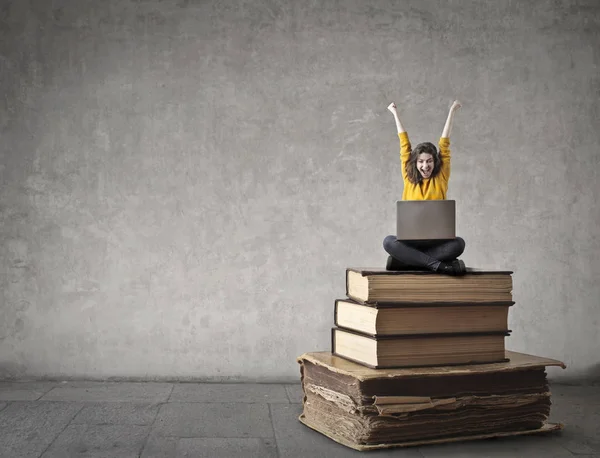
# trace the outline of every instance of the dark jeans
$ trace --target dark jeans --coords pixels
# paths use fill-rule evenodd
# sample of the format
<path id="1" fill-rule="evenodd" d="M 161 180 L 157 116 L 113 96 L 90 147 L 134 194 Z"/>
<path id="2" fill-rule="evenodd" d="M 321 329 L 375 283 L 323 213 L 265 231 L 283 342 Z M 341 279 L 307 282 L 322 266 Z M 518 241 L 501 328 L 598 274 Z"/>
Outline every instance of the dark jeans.
<path id="1" fill-rule="evenodd" d="M 465 241 L 460 237 L 448 240 L 433 240 L 405 241 L 397 240 L 396 236 L 390 235 L 384 239 L 383 244 L 384 250 L 395 259 L 400 269 L 404 266 L 409 267 L 419 267 L 428 269 L 434 271 L 439 267 L 440 263 L 450 261 L 455 259 L 463 253 L 465 248 Z"/>

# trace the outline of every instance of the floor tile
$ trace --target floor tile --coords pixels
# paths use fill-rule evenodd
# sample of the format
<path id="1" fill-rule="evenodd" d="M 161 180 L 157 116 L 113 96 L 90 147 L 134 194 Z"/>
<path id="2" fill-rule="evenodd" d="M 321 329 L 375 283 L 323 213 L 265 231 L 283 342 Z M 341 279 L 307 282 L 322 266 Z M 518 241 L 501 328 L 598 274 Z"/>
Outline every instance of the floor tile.
<path id="1" fill-rule="evenodd" d="M 572 426 L 566 426 L 566 429 L 559 433 L 552 436 L 551 440 L 556 444 L 576 455 L 592 455 L 600 458 L 600 437 L 593 437 L 591 438 L 582 433 L 582 431 L 577 428 Z"/>
<path id="2" fill-rule="evenodd" d="M 304 393 L 301 384 L 292 384 L 286 385 L 286 389 L 289 399 L 291 403 L 303 403 Z"/>
<path id="3" fill-rule="evenodd" d="M 0 382 L 0 401 L 32 401 L 37 400 L 57 385 L 57 382 Z"/>
<path id="4" fill-rule="evenodd" d="M 162 436 L 151 433 L 144 447 L 140 458 L 176 458 L 177 448 L 180 438 L 176 437 Z"/>
<path id="5" fill-rule="evenodd" d="M 250 437 L 256 437 L 269 438 L 273 436 L 273 432 L 267 404 L 233 403 L 187 403 L 171 402 L 161 406 L 153 427 L 153 433 L 164 436 L 189 437 L 235 437 L 239 438 Z"/>
<path id="6" fill-rule="evenodd" d="M 138 458 L 149 432 L 150 428 L 146 426 L 124 425 L 69 425 L 56 439 L 41 458 L 64 458 L 68 457 L 89 458 Z"/>
<path id="7" fill-rule="evenodd" d="M 0 457 L 5 458 L 38 457 L 54 440 L 73 418 L 82 406 L 77 403 L 31 402 L 19 402 L 12 403 L 0 412 Z"/>
<path id="8" fill-rule="evenodd" d="M 600 386 L 576 386 L 552 384 L 550 387 L 551 394 L 552 394 L 551 398 L 554 403 L 564 403 L 579 404 L 584 403 L 587 405 L 593 405 L 600 406 Z"/>
<path id="9" fill-rule="evenodd" d="M 43 396 L 41 400 L 94 402 L 98 401 L 103 402 L 142 402 L 155 403 L 166 402 L 172 390 L 172 384 L 166 383 L 128 383 L 112 382 L 108 383 L 96 382 L 69 382 L 56 387 Z"/>
<path id="10" fill-rule="evenodd" d="M 577 398 L 577 402 L 566 402 L 564 399 L 560 400 L 555 400 L 551 410 L 550 421 L 557 422 L 564 424 L 564 430 L 553 439 L 558 443 L 573 453 L 580 454 L 587 454 L 591 453 L 600 456 L 600 406 L 593 403 L 593 401 L 587 404 L 586 397 L 582 396 Z"/>
<path id="11" fill-rule="evenodd" d="M 202 384 L 194 383 L 182 383 L 180 384 L 175 384 L 171 395 L 169 401 L 199 402 L 236 403 L 289 403 L 284 384 L 226 384 L 206 383 Z"/>
<path id="12" fill-rule="evenodd" d="M 183 438 L 178 441 L 176 452 L 176 457 L 197 458 L 229 458 L 233 457 L 254 458 L 277 458 L 277 448 L 276 450 L 274 439 L 254 438 Z"/>
<path id="13" fill-rule="evenodd" d="M 120 403 L 92 403 L 94 404 L 84 406 L 72 421 L 72 424 L 110 424 L 115 425 L 119 424 L 140 425 L 149 425 L 154 421 L 159 409 L 159 404 Z"/>
<path id="14" fill-rule="evenodd" d="M 278 456 L 274 438 L 187 438 L 167 437 L 151 435 L 148 440 L 140 458 L 180 458 L 189 457 L 199 458 L 203 457 L 212 458 L 228 458 L 232 457 L 249 458 L 274 458 Z"/>

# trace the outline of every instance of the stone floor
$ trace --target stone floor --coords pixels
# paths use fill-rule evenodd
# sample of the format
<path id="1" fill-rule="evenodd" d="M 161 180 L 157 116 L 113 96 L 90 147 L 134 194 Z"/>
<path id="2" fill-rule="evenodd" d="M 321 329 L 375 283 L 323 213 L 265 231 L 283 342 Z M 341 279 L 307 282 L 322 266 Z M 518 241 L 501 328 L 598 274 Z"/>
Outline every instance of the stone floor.
<path id="1" fill-rule="evenodd" d="M 68 382 L 0 382 L 0 458 L 131 457 L 155 458 L 164 457 L 334 457 L 357 456 L 362 454 L 337 444 L 302 425 L 297 419 L 301 409 L 301 389 L 299 385 L 265 384 L 129 383 Z M 566 457 L 577 456 L 600 457 L 600 387 L 552 385 L 553 407 L 551 420 L 565 423 L 565 431 L 551 435 L 498 439 L 405 449 L 386 450 L 366 453 L 376 458 L 391 457 Z"/>

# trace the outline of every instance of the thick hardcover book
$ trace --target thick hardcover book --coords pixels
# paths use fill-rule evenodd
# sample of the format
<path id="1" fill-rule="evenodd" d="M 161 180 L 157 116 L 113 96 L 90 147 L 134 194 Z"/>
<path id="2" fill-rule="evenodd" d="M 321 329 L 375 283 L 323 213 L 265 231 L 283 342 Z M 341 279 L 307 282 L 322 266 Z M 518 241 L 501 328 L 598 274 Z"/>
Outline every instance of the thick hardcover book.
<path id="1" fill-rule="evenodd" d="M 490 374 L 495 378 L 504 374 L 519 373 L 523 371 L 535 369 L 544 371 L 545 367 L 560 367 L 565 370 L 566 365 L 559 360 L 506 350 L 505 354 L 507 359 L 505 362 L 474 365 L 403 368 L 380 370 L 375 370 L 339 357 L 328 351 L 306 353 L 297 358 L 297 362 L 301 365 L 307 362 L 324 368 L 333 373 L 349 377 L 363 384 L 375 381 L 388 381 L 395 386 L 406 380 L 414 380 L 415 377 L 432 379 L 441 377 L 445 380 L 460 376 L 472 377 L 476 375 Z"/>
<path id="2" fill-rule="evenodd" d="M 545 371 L 546 366 L 565 366 L 560 361 L 507 351 L 509 361 L 490 364 L 389 369 L 372 369 L 326 352 L 307 353 L 299 357 L 304 398 L 301 422 L 332 439 L 349 447 L 360 450 L 408 446 L 547 432 L 560 429 L 563 425 L 547 423 L 551 402 Z"/>
<path id="3" fill-rule="evenodd" d="M 334 322 L 336 326 L 375 336 L 388 335 L 478 332 L 508 331 L 508 317 L 509 309 L 514 302 L 439 302 L 435 303 L 417 302 L 402 302 L 382 304 L 362 304 L 350 299 L 336 299 L 334 310 Z"/>
<path id="4" fill-rule="evenodd" d="M 473 333 L 398 335 L 372 336 L 351 330 L 339 328 L 332 328 L 332 350 L 334 354 L 373 368 L 386 368 L 490 363 L 506 361 L 504 340 L 510 331 Z"/>
<path id="5" fill-rule="evenodd" d="M 512 271 L 490 271 L 470 269 L 465 276 L 449 276 L 427 271 L 388 271 L 384 269 L 372 268 L 346 268 L 346 296 L 360 303 L 377 304 L 404 302 L 512 302 Z"/>
<path id="6" fill-rule="evenodd" d="M 532 429 L 517 429 L 520 425 L 515 423 L 513 431 L 493 432 L 482 434 L 467 434 L 437 438 L 427 438 L 415 440 L 403 440 L 388 442 L 380 441 L 376 444 L 366 444 L 354 441 L 336 432 L 335 429 L 331 429 L 324 427 L 319 423 L 307 417 L 307 414 L 300 414 L 299 421 L 304 425 L 340 444 L 358 451 L 365 451 L 378 450 L 390 448 L 401 448 L 414 447 L 428 445 L 435 445 L 468 441 L 507 437 L 511 437 L 536 434 L 546 434 L 561 430 L 565 427 L 560 423 L 544 423 L 541 427 Z"/>

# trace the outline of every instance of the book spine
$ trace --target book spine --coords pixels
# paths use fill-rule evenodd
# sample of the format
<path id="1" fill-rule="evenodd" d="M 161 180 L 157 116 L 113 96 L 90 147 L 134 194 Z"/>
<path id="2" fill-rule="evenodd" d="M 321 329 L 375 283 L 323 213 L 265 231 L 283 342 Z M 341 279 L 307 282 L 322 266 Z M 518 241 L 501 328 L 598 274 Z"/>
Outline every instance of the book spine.
<path id="1" fill-rule="evenodd" d="M 478 302 L 460 301 L 453 302 L 445 301 L 412 302 L 400 301 L 392 302 L 388 301 L 384 302 L 373 301 L 367 302 L 348 296 L 348 299 L 337 299 L 336 302 L 341 301 L 349 302 L 368 307 L 377 309 L 388 308 L 415 308 L 438 307 L 447 307 L 466 306 L 479 307 L 496 306 L 510 307 L 516 304 L 514 301 L 482 301 Z"/>
<path id="2" fill-rule="evenodd" d="M 335 326 L 339 326 L 338 323 L 338 304 L 339 300 L 335 300 L 334 309 L 334 324 Z"/>
<path id="3" fill-rule="evenodd" d="M 346 286 L 346 290 L 345 292 L 347 297 L 350 297 L 349 292 L 349 273 L 350 269 L 346 269 L 346 276 L 345 280 Z"/>
<path id="4" fill-rule="evenodd" d="M 334 353 L 335 353 L 335 329 L 337 328 L 332 328 L 331 331 L 331 352 Z"/>
<path id="5" fill-rule="evenodd" d="M 332 328 L 332 332 L 337 330 L 378 341 L 393 340 L 405 340 L 441 338 L 475 337 L 478 336 L 500 336 L 509 337 L 513 330 L 498 331 L 456 332 L 458 333 L 448 332 L 408 334 L 375 335 L 352 329 L 341 327 L 337 328 Z"/>

